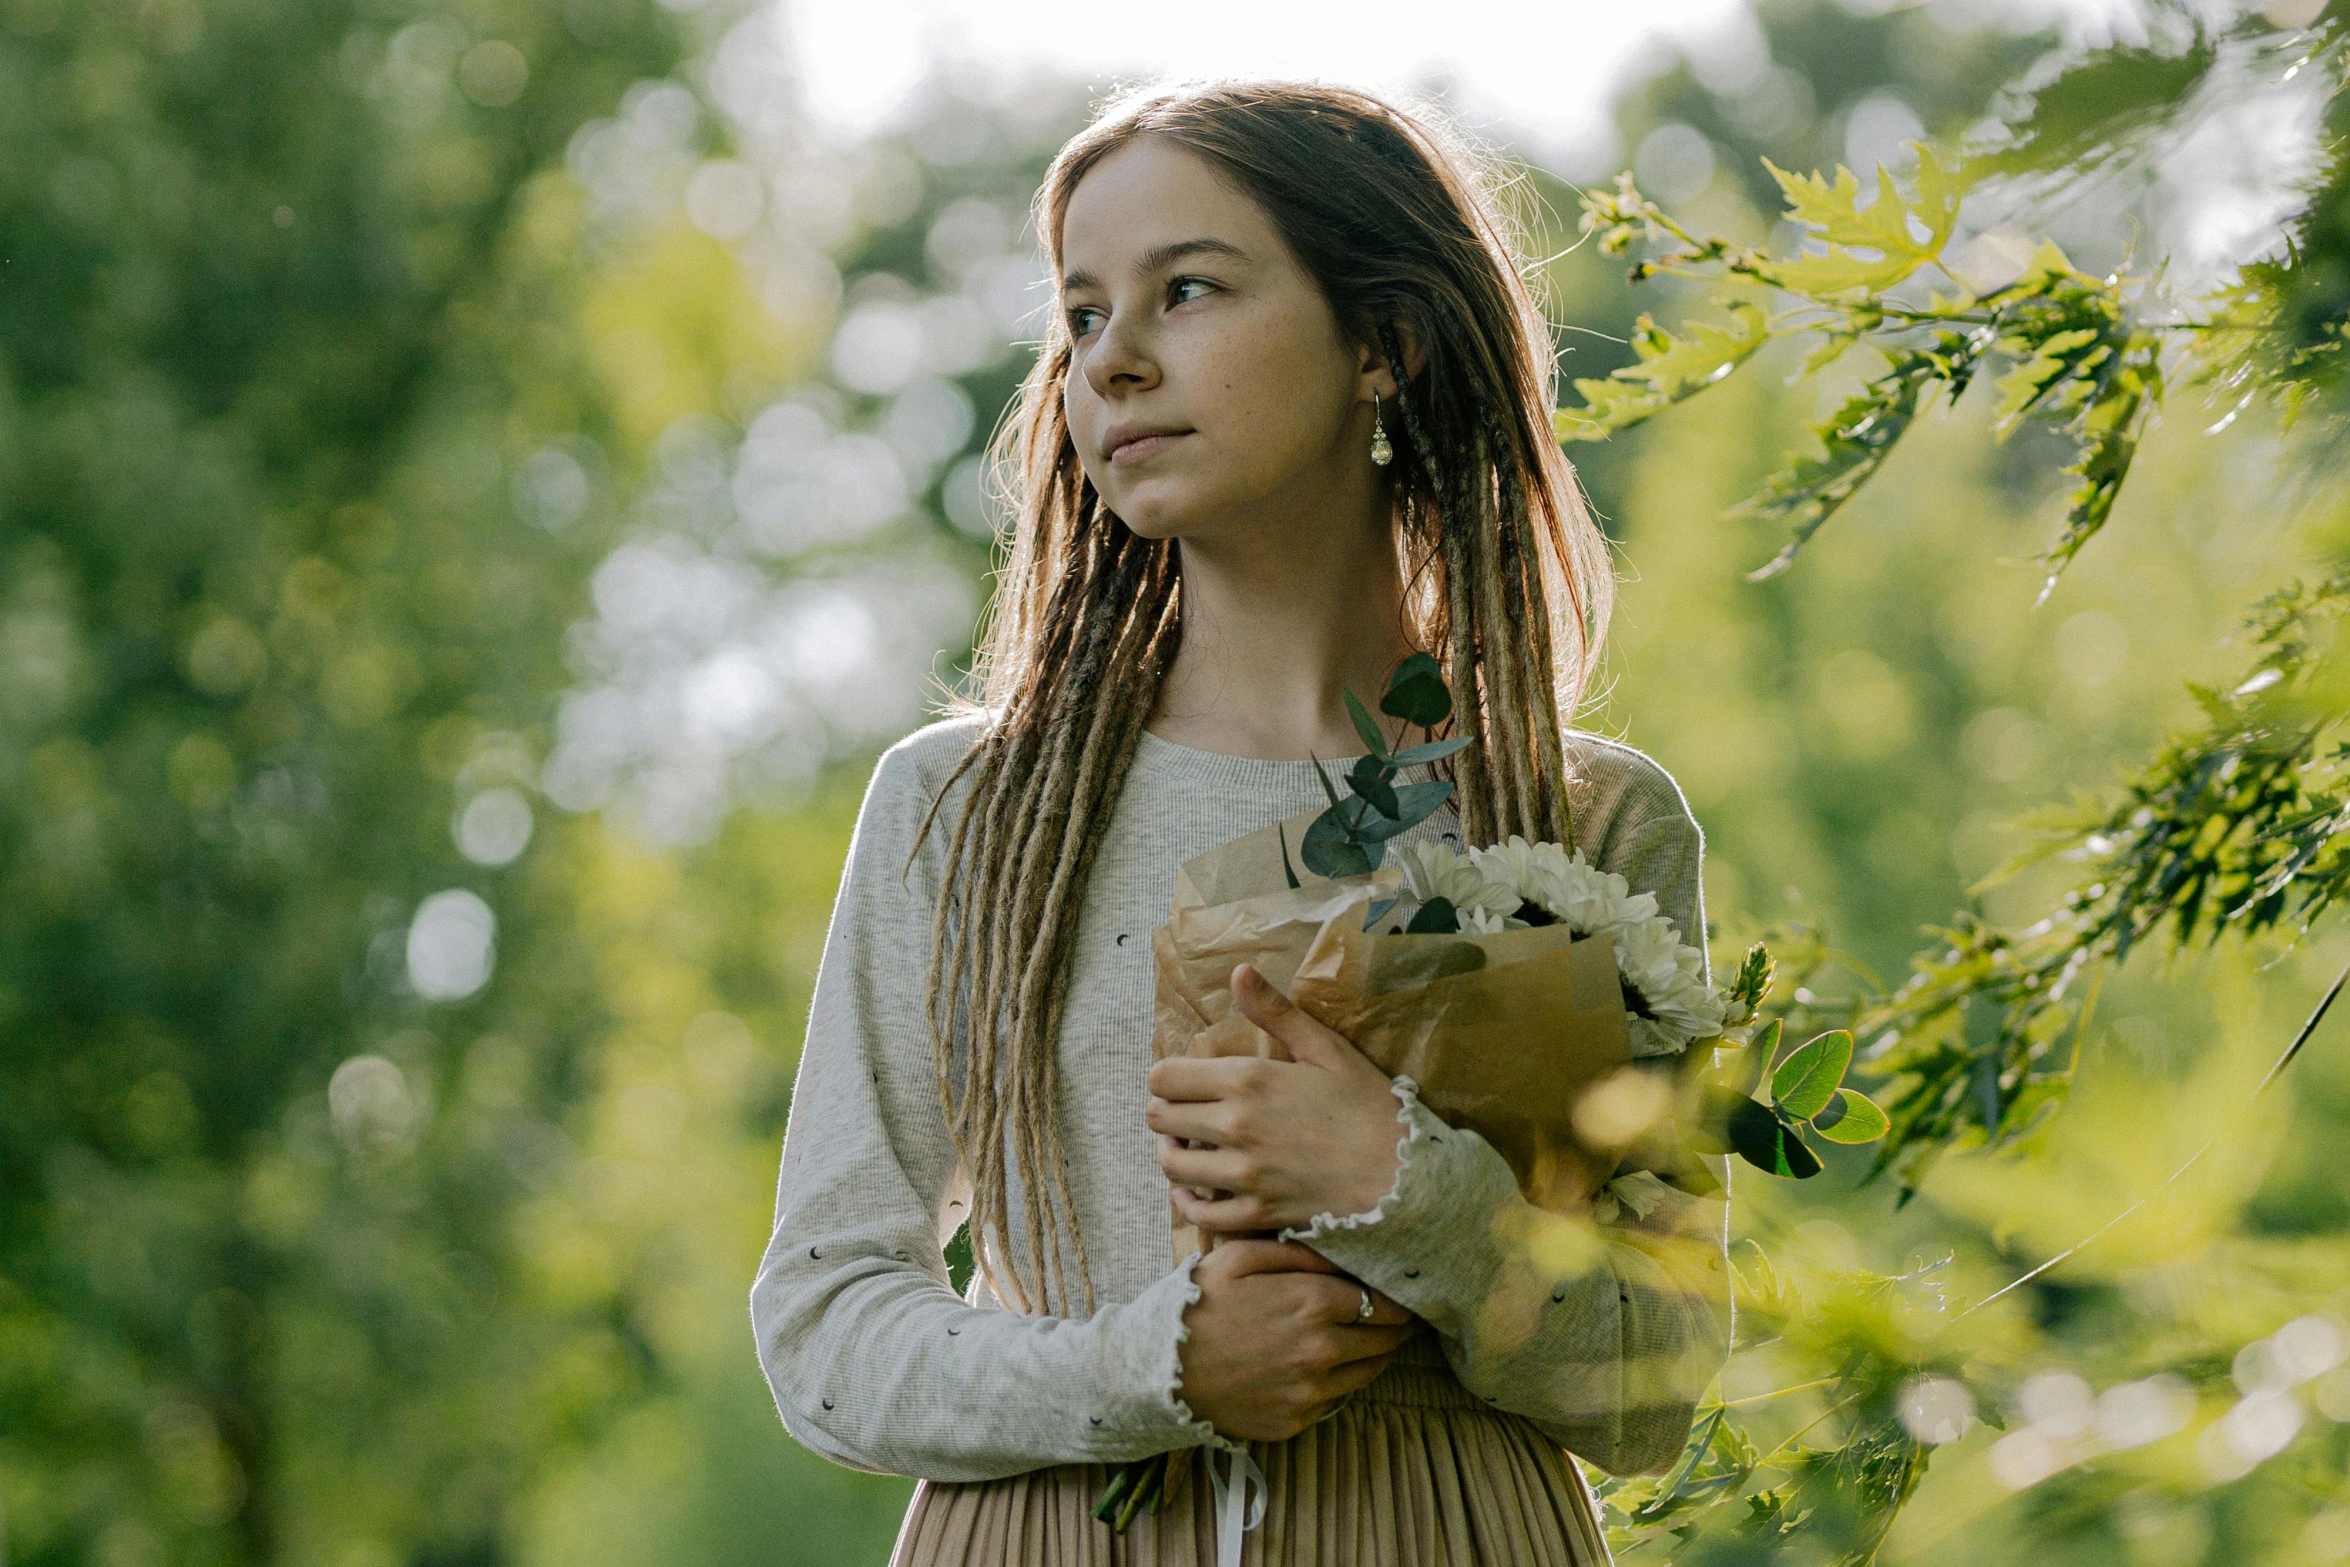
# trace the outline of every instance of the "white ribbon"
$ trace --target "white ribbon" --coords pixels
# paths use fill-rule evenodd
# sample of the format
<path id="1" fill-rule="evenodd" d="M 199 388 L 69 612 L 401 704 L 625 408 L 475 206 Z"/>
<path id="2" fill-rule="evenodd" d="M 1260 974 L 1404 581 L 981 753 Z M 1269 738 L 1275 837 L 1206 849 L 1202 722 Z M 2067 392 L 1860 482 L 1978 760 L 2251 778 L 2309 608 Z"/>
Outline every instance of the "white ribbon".
<path id="1" fill-rule="evenodd" d="M 1217 1567 L 1240 1567 L 1243 1533 L 1257 1528 L 1262 1522 L 1269 1492 L 1268 1481 L 1250 1453 L 1211 1447 L 1207 1460 L 1216 1505 Z"/>

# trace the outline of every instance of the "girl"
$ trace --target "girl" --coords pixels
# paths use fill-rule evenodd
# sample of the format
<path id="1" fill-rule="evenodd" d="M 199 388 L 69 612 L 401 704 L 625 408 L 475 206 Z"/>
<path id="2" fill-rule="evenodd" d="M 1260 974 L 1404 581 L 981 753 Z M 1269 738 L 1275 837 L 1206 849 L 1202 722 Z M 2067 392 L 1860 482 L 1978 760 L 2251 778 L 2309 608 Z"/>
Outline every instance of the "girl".
<path id="1" fill-rule="evenodd" d="M 1235 1000 L 1295 1061 L 1151 1061 L 1152 945 L 1181 861 L 1323 801 L 1313 763 L 1359 752 L 1340 692 L 1374 693 L 1413 649 L 1440 657 L 1475 743 L 1456 760 L 1456 802 L 1401 841 L 1571 840 L 1702 939 L 1699 831 L 1670 777 L 1639 752 L 1567 729 L 1604 630 L 1611 590 L 1604 548 L 1550 432 L 1549 336 L 1482 171 L 1430 123 L 1364 94 L 1321 86 L 1225 84 L 1117 104 L 1058 155 L 1036 201 L 1061 307 L 1002 439 L 1021 509 L 980 666 L 984 702 L 893 747 L 869 785 L 823 957 L 785 1142 L 776 1225 L 751 1298 L 763 1363 L 788 1430 L 838 1463 L 921 1478 L 893 1560 L 902 1565 L 1241 1561 L 1275 1563 L 1604 1562 L 1590 1495 L 1566 1452 L 1617 1473 L 1669 1462 L 1725 1349 L 1719 1240 L 1673 1245 L 1674 1215 L 1560 1228 L 1526 1203 L 1492 1147 L 1452 1127 L 1243 966 Z M 1112 1464 L 1202 1445 L 1214 1485 L 1184 1484 L 1121 1537 L 1089 1515 Z M 951 1291 L 940 1247 L 968 1220 L 978 1268 L 965 1298 Z M 1205 1231 L 1252 1236 L 1172 1257 L 1169 1204 Z"/>

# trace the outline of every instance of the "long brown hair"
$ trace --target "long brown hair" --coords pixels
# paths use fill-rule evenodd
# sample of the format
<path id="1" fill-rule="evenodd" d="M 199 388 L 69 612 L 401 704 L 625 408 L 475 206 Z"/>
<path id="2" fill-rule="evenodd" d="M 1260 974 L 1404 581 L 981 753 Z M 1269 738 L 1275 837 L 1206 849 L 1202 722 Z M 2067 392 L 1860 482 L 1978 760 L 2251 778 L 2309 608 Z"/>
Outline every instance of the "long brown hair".
<path id="1" fill-rule="evenodd" d="M 1061 221 L 1077 184 L 1102 157 L 1140 136 L 1159 136 L 1208 159 L 1257 201 L 1326 297 L 1343 332 L 1385 353 L 1399 384 L 1391 480 L 1408 636 L 1445 659 L 1462 722 L 1478 741 L 1454 765 L 1464 841 L 1568 839 L 1567 779 L 1561 740 L 1598 653 L 1613 592 L 1606 551 L 1552 432 L 1552 347 L 1494 171 L 1436 120 L 1351 89 L 1288 83 L 1221 83 L 1119 100 L 1059 152 L 1035 199 L 1036 226 L 1059 273 Z M 954 776 L 969 785 L 953 824 L 934 931 L 928 1006 L 941 1102 L 973 1184 L 972 1249 L 985 1278 L 1024 1312 L 1070 1302 L 1063 1236 L 1072 1248 L 1088 1314 L 1094 1291 L 1062 1152 L 1056 1046 L 1086 881 L 1181 632 L 1179 544 L 1140 538 L 1107 509 L 1085 474 L 1064 416 L 1072 342 L 1058 311 L 994 446 L 1016 489 L 1017 523 L 981 647 L 975 682 L 986 725 Z M 1013 1173 L 1018 1175 L 1028 1271 L 1010 1251 Z M 1426 355 L 1407 382 L 1406 344 Z"/>

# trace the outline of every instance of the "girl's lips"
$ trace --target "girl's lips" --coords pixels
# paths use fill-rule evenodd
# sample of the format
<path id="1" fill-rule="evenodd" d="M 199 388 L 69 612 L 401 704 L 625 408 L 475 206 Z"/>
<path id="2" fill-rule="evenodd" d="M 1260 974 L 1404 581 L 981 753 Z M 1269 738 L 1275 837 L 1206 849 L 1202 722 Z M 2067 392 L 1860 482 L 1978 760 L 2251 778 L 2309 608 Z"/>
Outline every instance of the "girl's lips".
<path id="1" fill-rule="evenodd" d="M 1116 465 L 1125 465 L 1147 459 L 1188 431 L 1147 436 L 1121 444 L 1111 454 L 1111 462 Z"/>

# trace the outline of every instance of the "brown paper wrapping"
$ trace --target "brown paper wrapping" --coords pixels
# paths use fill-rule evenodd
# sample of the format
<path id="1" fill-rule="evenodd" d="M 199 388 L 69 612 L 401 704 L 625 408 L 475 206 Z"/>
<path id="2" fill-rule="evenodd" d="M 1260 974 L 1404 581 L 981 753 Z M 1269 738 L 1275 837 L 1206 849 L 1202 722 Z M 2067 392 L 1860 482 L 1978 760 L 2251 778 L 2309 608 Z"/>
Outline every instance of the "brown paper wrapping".
<path id="1" fill-rule="evenodd" d="M 1327 880 L 1305 870 L 1295 850 L 1317 812 L 1307 812 L 1184 864 L 1167 922 L 1152 933 L 1157 975 L 1154 1057 L 1257 1055 L 1286 1059 L 1286 1050 L 1234 1010 L 1228 980 L 1236 964 L 1250 962 L 1303 1009 L 1350 1041 L 1383 1071 L 1415 1079 L 1423 1102 L 1447 1123 L 1479 1132 L 1505 1158 L 1530 1202 L 1557 1213 L 1581 1212 L 1615 1163 L 1616 1150 L 1584 1150 L 1572 1131 L 1574 1108 L 1586 1090 L 1630 1063 L 1629 1033 L 1611 940 L 1577 940 L 1561 925 L 1483 935 L 1406 935 L 1363 930 L 1370 904 L 1395 895 L 1401 874 L 1390 865 L 1369 876 Z M 1176 1260 L 1213 1242 L 1176 1217 L 1172 1242 Z"/>

